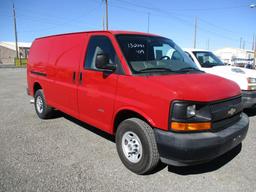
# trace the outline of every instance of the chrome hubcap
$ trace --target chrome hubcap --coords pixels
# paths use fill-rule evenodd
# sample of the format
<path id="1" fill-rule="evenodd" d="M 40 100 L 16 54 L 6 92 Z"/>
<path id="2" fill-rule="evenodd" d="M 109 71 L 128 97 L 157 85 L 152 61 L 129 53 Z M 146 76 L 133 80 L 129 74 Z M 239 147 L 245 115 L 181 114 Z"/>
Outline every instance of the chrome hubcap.
<path id="1" fill-rule="evenodd" d="M 125 156 L 130 162 L 134 163 L 138 163 L 142 157 L 142 145 L 140 140 L 138 136 L 133 132 L 129 131 L 124 134 L 122 138 L 122 149 Z"/>
<path id="2" fill-rule="evenodd" d="M 40 113 L 44 112 L 43 111 L 43 101 L 41 97 L 42 96 L 38 96 L 36 99 L 36 103 L 37 111 Z"/>

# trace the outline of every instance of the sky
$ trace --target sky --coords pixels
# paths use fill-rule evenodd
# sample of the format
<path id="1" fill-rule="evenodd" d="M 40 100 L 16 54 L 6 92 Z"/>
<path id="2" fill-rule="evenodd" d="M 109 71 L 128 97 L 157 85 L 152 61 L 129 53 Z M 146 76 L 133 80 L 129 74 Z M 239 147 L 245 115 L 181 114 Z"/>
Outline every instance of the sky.
<path id="1" fill-rule="evenodd" d="M 256 8 L 250 8 L 250 4 L 256 4 L 256 0 L 190 0 L 108 0 L 109 8 L 109 30 L 123 30 L 149 32 L 170 38 L 182 47 L 186 48 L 193 47 L 195 24 L 195 18 L 197 18 L 197 48 L 214 50 L 225 47 L 240 47 L 240 41 L 242 37 L 242 45 L 247 49 L 252 49 L 253 35 L 256 34 Z M 35 38 L 55 34 L 83 31 L 96 30 L 102 30 L 103 26 L 103 17 L 105 13 L 105 0 L 12 0 L 0 0 L 0 41 L 15 41 L 13 19 L 12 5 L 15 5 L 17 23 L 18 41 L 25 42 L 32 42 Z"/>

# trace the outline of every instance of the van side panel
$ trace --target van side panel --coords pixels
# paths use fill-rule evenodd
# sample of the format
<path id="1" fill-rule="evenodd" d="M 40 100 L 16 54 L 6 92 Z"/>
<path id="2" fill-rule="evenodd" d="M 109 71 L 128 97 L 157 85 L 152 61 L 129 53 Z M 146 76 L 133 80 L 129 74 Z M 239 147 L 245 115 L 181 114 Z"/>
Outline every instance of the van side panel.
<path id="1" fill-rule="evenodd" d="M 87 34 L 74 34 L 70 35 L 66 35 L 54 36 L 45 38 L 37 39 L 34 41 L 30 51 L 27 70 L 27 77 L 29 94 L 32 96 L 34 95 L 33 87 L 36 82 L 42 87 L 48 105 L 49 105 L 73 116 L 78 117 L 77 90 L 79 73 L 79 64 L 84 54 L 82 54 L 84 47 L 85 41 Z"/>
<path id="2" fill-rule="evenodd" d="M 86 34 L 74 34 L 72 35 L 57 36 L 52 39 L 52 44 L 53 48 L 50 54 L 49 63 L 54 67 L 53 77 L 54 83 L 48 87 L 48 91 L 49 97 L 53 106 L 71 115 L 78 116 L 77 91 L 78 81 L 79 73 L 78 75 L 79 66 L 85 41 Z"/>
<path id="3" fill-rule="evenodd" d="M 27 74 L 29 94 L 33 96 L 34 95 L 34 91 L 33 87 L 36 82 L 39 83 L 42 88 L 47 87 L 48 83 L 49 84 L 47 75 L 47 69 L 48 63 L 49 53 L 51 50 L 51 42 L 47 39 L 38 39 L 34 41 L 30 50 L 29 58 L 28 59 Z M 48 100 L 49 98 L 47 94 L 45 94 L 46 99 Z"/>

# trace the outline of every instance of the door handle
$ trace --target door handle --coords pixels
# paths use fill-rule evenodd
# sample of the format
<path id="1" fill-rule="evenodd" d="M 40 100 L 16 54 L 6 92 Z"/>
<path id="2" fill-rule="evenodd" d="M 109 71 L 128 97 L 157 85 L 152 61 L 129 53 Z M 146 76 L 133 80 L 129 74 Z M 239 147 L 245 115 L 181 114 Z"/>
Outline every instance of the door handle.
<path id="1" fill-rule="evenodd" d="M 79 77 L 79 83 L 82 84 L 82 80 L 83 76 L 82 72 L 80 72 Z"/>
<path id="2" fill-rule="evenodd" d="M 76 72 L 73 72 L 73 77 L 72 78 L 73 82 L 75 82 L 76 76 Z"/>

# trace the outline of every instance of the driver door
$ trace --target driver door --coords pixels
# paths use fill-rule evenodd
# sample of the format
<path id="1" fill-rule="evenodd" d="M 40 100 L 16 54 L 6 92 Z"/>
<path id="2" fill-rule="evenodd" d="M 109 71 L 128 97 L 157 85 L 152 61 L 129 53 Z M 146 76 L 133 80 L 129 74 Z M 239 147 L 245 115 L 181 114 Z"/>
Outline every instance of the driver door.
<path id="1" fill-rule="evenodd" d="M 92 36 L 91 34 L 87 48 L 85 61 L 84 65 L 80 67 L 80 83 L 78 89 L 78 106 L 81 119 L 87 122 L 92 125 L 97 127 L 105 131 L 110 132 L 112 128 L 111 124 L 112 122 L 113 111 L 115 102 L 117 85 L 118 77 L 118 69 L 120 66 L 119 60 L 116 53 L 114 48 L 110 39 L 107 35 L 102 35 Z M 109 62 L 113 64 L 118 64 L 116 72 L 107 72 L 96 67 L 96 55 L 100 53 L 104 53 L 108 55 L 110 60 Z"/>

